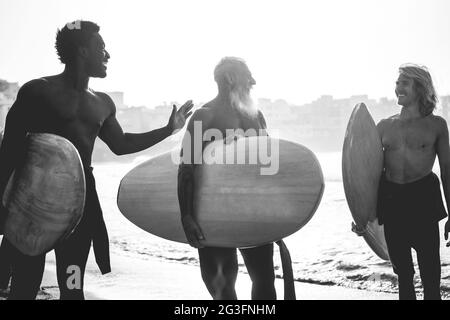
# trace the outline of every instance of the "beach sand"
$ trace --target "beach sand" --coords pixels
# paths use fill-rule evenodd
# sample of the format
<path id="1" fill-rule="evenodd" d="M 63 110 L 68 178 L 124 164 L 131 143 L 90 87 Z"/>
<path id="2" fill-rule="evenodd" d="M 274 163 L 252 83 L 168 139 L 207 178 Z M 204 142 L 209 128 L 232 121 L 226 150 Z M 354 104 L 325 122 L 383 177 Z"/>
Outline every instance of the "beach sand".
<path id="1" fill-rule="evenodd" d="M 111 253 L 112 273 L 102 276 L 97 268 L 92 251 L 89 259 L 85 279 L 85 287 L 86 299 L 91 300 L 105 299 L 110 300 L 210 300 L 211 298 L 204 285 L 201 278 L 199 267 L 175 262 L 170 262 L 160 259 L 151 257 L 139 258 L 113 249 Z M 394 300 L 398 298 L 396 294 L 366 291 L 336 286 L 330 286 L 295 282 L 297 300 Z M 46 267 L 38 299 L 58 299 L 59 293 L 56 277 L 54 252 L 47 254 Z M 251 283 L 248 274 L 239 273 L 236 285 L 237 294 L 239 299 L 250 299 Z M 276 279 L 276 286 L 278 299 L 283 299 L 283 279 Z M 0 298 L 4 299 L 5 293 Z"/>

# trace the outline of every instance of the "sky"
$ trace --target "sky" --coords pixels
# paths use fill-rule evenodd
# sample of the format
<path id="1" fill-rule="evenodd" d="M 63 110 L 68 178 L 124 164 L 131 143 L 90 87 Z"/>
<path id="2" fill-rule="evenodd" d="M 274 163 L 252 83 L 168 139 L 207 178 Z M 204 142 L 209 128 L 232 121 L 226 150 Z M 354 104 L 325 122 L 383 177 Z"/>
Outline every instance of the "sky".
<path id="1" fill-rule="evenodd" d="M 294 104 L 308 103 L 325 94 L 340 98 L 367 93 L 370 98 L 394 97 L 394 86 L 400 64 L 411 62 L 427 66 L 433 77 L 439 95 L 450 95 L 450 0 L 278 0 L 274 1 L 258 0 L 163 0 L 132 0 L 124 1 L 106 0 L 0 0 L 0 78 L 21 84 L 38 77 L 59 73 L 64 69 L 56 56 L 54 45 L 56 31 L 67 23 L 78 19 L 95 21 L 101 28 L 100 32 L 111 56 L 108 66 L 108 76 L 104 79 L 94 79 L 89 83 L 93 89 L 103 91 L 124 91 L 126 104 L 154 106 L 164 102 L 192 100 L 197 103 L 210 101 L 216 95 L 217 89 L 213 77 L 213 68 L 223 56 L 236 56 L 245 59 L 257 82 L 253 92 L 254 98 L 283 99 Z"/>

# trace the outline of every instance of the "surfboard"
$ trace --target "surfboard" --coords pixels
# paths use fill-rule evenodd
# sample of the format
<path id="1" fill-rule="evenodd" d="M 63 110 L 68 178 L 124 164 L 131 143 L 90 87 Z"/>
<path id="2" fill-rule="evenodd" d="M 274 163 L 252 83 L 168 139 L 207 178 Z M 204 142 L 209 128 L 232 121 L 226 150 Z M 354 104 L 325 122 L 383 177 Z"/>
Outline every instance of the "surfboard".
<path id="1" fill-rule="evenodd" d="M 18 163 L 13 174 L 10 179 L 3 197 L 3 203 L 8 213 L 5 224 L 4 235 L 15 247 L 25 255 L 34 256 L 47 252 L 55 247 L 57 243 L 67 237 L 74 229 L 82 217 L 85 199 L 85 179 L 82 163 L 77 150 L 70 141 L 57 135 L 44 133 L 34 133 L 27 136 L 22 161 Z"/>
<path id="2" fill-rule="evenodd" d="M 378 256 L 384 260 L 390 260 L 384 235 L 384 228 L 378 224 L 376 212 L 379 183 L 383 167 L 383 150 L 381 141 L 375 123 L 364 103 L 355 106 L 349 120 L 344 140 L 342 155 L 342 169 L 344 190 L 349 208 L 355 222 L 352 229 L 359 235 L 362 235 L 369 246 Z"/>
<path id="3" fill-rule="evenodd" d="M 315 155 L 306 147 L 286 140 L 257 137 L 243 137 L 235 141 L 225 144 L 223 140 L 216 141 L 208 145 L 203 152 L 203 164 L 197 166 L 195 172 L 194 214 L 205 236 L 204 245 L 208 246 L 242 248 L 255 246 L 276 241 L 288 236 L 299 230 L 311 219 L 319 204 L 324 190 L 324 182 L 321 167 Z M 125 175 L 120 184 L 118 192 L 118 206 L 123 215 L 137 226 L 150 233 L 169 240 L 187 243 L 181 222 L 177 191 L 177 179 L 179 159 L 178 152 L 166 153 L 149 160 L 138 166 Z M 263 154 L 272 156 L 271 170 Z"/>

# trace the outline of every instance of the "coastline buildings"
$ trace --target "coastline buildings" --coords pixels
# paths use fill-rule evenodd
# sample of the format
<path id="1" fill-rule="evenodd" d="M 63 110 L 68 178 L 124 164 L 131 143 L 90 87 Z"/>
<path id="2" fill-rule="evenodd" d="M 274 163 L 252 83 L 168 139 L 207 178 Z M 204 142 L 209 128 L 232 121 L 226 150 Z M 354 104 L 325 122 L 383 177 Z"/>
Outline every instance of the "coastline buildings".
<path id="1" fill-rule="evenodd" d="M 318 152 L 341 151 L 348 120 L 353 109 L 356 104 L 362 102 L 366 104 L 376 123 L 383 118 L 388 117 L 399 112 L 400 108 L 397 104 L 395 99 L 382 98 L 378 100 L 371 99 L 366 95 L 357 95 L 342 99 L 336 99 L 329 95 L 324 95 L 310 103 L 299 105 L 291 104 L 282 99 L 274 100 L 263 98 L 257 100 L 257 106 L 264 114 L 268 127 L 269 133 L 273 136 L 278 136 L 303 144 L 312 150 Z M 166 125 L 172 110 L 172 103 L 167 103 L 151 108 L 143 106 L 127 106 L 124 101 L 124 92 L 106 92 L 113 100 L 116 105 L 117 111 L 116 116 L 124 131 L 132 133 L 138 133 L 150 131 Z M 96 142 L 93 155 L 94 161 L 107 161 L 128 160 L 140 155 L 154 155 L 168 150 L 179 145 L 181 137 L 177 136 L 160 143 L 149 150 L 133 155 L 116 157 L 100 139 Z M 18 83 L 10 83 L 4 80 L 0 80 L 0 130 L 3 129 L 7 112 L 15 100 L 19 87 Z M 450 125 L 450 95 L 441 97 L 435 113 L 444 117 Z"/>
<path id="2" fill-rule="evenodd" d="M 348 121 L 355 105 L 362 102 L 366 104 L 376 123 L 380 120 L 396 113 L 399 109 L 396 105 L 396 101 L 383 98 L 377 101 L 373 99 L 369 99 L 368 95 L 357 95 L 344 99 L 335 99 L 329 95 L 324 95 L 310 103 L 302 105 L 291 105 L 281 100 L 277 100 L 273 102 L 267 99 L 260 99 L 257 104 L 264 114 L 269 128 L 269 132 L 275 130 L 281 137 L 289 139 L 305 145 L 315 151 L 340 151 L 342 146 Z"/>

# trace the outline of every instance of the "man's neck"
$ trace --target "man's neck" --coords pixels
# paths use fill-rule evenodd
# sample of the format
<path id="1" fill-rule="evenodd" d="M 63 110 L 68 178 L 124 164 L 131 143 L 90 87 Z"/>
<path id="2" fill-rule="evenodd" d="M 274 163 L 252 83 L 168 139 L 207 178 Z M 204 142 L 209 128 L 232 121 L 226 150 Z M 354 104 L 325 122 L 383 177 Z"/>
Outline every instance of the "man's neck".
<path id="1" fill-rule="evenodd" d="M 226 104 L 231 104 L 230 93 L 231 92 L 225 91 L 219 91 L 218 96 L 217 94 L 216 100 L 217 100 Z"/>
<path id="2" fill-rule="evenodd" d="M 78 91 L 84 91 L 88 90 L 89 84 L 89 76 L 84 72 L 82 68 L 79 68 L 75 66 L 73 67 L 66 65 L 66 66 L 62 74 L 62 76 L 66 84 L 67 84 L 74 89 Z"/>
<path id="3" fill-rule="evenodd" d="M 404 120 L 408 120 L 412 119 L 421 118 L 422 116 L 419 110 L 419 105 L 416 103 L 410 105 L 402 107 L 400 115 L 400 119 Z"/>
<path id="4" fill-rule="evenodd" d="M 219 92 L 215 99 L 222 107 L 225 106 L 230 111 L 234 110 L 230 96 L 230 93 L 227 91 L 219 91 Z"/>

